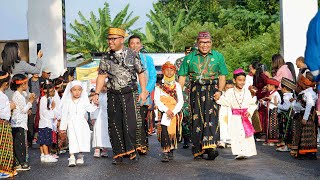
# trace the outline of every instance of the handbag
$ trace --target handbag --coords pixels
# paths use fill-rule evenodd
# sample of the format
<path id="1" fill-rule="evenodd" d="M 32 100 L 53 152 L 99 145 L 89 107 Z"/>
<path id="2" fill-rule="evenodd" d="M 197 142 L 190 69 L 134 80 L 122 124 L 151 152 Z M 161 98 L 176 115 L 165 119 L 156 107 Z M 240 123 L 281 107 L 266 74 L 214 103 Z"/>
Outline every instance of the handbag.
<path id="1" fill-rule="evenodd" d="M 254 128 L 256 133 L 258 132 L 262 132 L 262 128 L 259 114 L 258 110 L 255 110 L 252 116 L 251 121 L 252 119 L 252 124 Z"/>

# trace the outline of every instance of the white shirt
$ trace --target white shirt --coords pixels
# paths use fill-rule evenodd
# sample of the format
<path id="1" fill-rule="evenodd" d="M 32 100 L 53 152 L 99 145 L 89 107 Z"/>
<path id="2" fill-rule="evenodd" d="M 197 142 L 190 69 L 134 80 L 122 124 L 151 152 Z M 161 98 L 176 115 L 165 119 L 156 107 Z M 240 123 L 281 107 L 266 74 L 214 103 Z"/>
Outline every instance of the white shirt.
<path id="1" fill-rule="evenodd" d="M 10 120 L 11 114 L 10 103 L 8 98 L 1 90 L 0 92 L 0 119 L 6 120 Z"/>
<path id="2" fill-rule="evenodd" d="M 280 95 L 277 91 L 278 90 L 273 90 L 276 91 L 271 94 L 269 96 L 271 99 L 269 103 L 269 109 L 271 109 L 271 110 L 278 107 L 276 106 L 278 105 L 281 104 L 281 99 Z M 267 102 L 265 101 L 263 101 L 263 105 L 267 106 Z M 275 104 L 277 103 L 277 105 Z"/>
<path id="3" fill-rule="evenodd" d="M 24 130 L 28 130 L 27 124 L 28 122 L 28 111 L 32 106 L 32 104 L 30 102 L 26 103 L 26 99 L 19 91 L 15 91 L 12 97 L 12 101 L 16 104 L 16 109 L 13 110 L 12 118 L 11 122 L 11 126 L 14 127 L 20 127 L 26 129 Z"/>
<path id="4" fill-rule="evenodd" d="M 52 129 L 53 127 L 54 116 L 54 112 L 51 107 L 52 99 L 54 98 L 49 98 L 51 102 L 50 105 L 50 109 L 48 110 L 47 106 L 47 102 L 48 98 L 46 96 L 42 96 L 44 97 L 41 97 L 39 108 L 39 113 L 40 117 L 39 124 L 39 128 L 48 128 Z"/>
<path id="5" fill-rule="evenodd" d="M 54 115 L 57 119 L 61 119 L 61 109 L 59 108 L 60 106 L 61 99 L 57 91 L 55 91 L 55 97 L 54 95 L 53 100 L 55 104 L 55 108 L 53 109 Z"/>
<path id="6" fill-rule="evenodd" d="M 289 108 L 293 105 L 292 104 L 290 101 L 291 98 L 293 98 L 293 93 L 284 93 L 283 96 L 283 102 L 282 104 L 278 104 L 278 112 L 282 111 L 286 111 L 290 109 Z"/>
<path id="7" fill-rule="evenodd" d="M 306 107 L 304 108 L 302 107 L 300 103 L 295 103 L 295 110 L 299 112 L 305 110 L 303 117 L 303 119 L 308 120 L 309 118 L 310 113 L 313 106 L 315 106 L 317 99 L 317 95 L 312 88 L 313 87 L 309 87 L 309 88 L 302 91 L 298 94 L 303 94 L 303 101 L 307 102 L 306 103 Z"/>
<path id="8" fill-rule="evenodd" d="M 160 97 L 163 96 L 171 96 L 169 95 L 163 91 L 158 87 L 156 85 L 154 96 L 154 100 L 155 104 L 158 108 L 159 111 L 166 113 L 168 111 L 168 107 L 163 104 L 160 100 Z M 184 101 L 183 98 L 182 89 L 179 83 L 175 82 L 176 86 L 177 100 L 178 101 L 175 107 L 172 112 L 175 114 L 173 115 L 175 115 L 180 112 L 183 106 Z"/>

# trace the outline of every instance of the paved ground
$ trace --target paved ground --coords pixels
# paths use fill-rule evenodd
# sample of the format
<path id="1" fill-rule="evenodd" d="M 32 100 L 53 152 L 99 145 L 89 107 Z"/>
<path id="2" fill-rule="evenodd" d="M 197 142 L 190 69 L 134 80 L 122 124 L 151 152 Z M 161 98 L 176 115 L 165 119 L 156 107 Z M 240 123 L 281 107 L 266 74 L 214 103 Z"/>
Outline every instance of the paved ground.
<path id="1" fill-rule="evenodd" d="M 111 158 L 93 158 L 92 153 L 85 154 L 85 164 L 81 166 L 77 166 L 72 168 L 68 167 L 68 155 L 60 155 L 60 160 L 56 163 L 50 164 L 40 163 L 39 154 L 38 149 L 30 149 L 30 160 L 31 170 L 27 172 L 20 172 L 15 179 L 53 179 L 57 180 L 68 179 L 72 180 L 107 179 L 200 179 L 292 179 L 320 179 L 320 160 L 298 160 L 293 158 L 287 153 L 276 152 L 273 147 L 266 147 L 261 145 L 261 143 L 257 143 L 258 155 L 252 158 L 245 160 L 235 160 L 230 149 L 224 149 L 220 150 L 220 155 L 215 161 L 199 160 L 193 160 L 190 149 L 178 149 L 175 153 L 175 160 L 168 163 L 164 163 L 160 162 L 160 144 L 156 141 L 156 136 L 151 136 L 150 141 L 151 149 L 148 155 L 141 157 L 139 163 L 134 163 L 127 161 L 121 165 L 116 166 L 111 164 Z"/>

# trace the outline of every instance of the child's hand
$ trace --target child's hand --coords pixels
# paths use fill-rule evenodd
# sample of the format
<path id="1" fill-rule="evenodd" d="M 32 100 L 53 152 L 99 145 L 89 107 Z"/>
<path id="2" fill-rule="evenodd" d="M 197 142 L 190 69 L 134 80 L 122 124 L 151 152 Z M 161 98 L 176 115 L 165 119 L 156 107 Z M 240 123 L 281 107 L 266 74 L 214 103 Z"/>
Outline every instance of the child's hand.
<path id="1" fill-rule="evenodd" d="M 296 100 L 295 98 L 292 98 L 288 101 L 292 102 Z"/>
<path id="2" fill-rule="evenodd" d="M 55 107 L 55 102 L 53 101 L 52 100 L 51 109 L 54 109 Z"/>
<path id="3" fill-rule="evenodd" d="M 250 113 L 247 111 L 244 113 L 245 117 L 249 118 L 250 117 Z"/>
<path id="4" fill-rule="evenodd" d="M 28 111 L 28 115 L 29 117 L 32 113 L 32 110 L 30 108 Z"/>
<path id="5" fill-rule="evenodd" d="M 94 119 L 92 119 L 91 122 L 92 126 L 94 126 L 96 120 Z"/>
<path id="6" fill-rule="evenodd" d="M 34 103 L 32 102 L 36 99 L 36 95 L 34 93 L 30 93 L 29 100 L 30 103 Z"/>
<path id="7" fill-rule="evenodd" d="M 12 110 L 16 109 L 16 104 L 14 102 L 10 102 L 10 109 Z"/>
<path id="8" fill-rule="evenodd" d="M 307 120 L 303 119 L 301 120 L 303 121 L 301 121 L 303 125 L 306 125 L 307 124 Z"/>
<path id="9" fill-rule="evenodd" d="M 166 113 L 168 118 L 172 119 L 174 117 L 174 113 L 170 110 L 169 109 Z"/>

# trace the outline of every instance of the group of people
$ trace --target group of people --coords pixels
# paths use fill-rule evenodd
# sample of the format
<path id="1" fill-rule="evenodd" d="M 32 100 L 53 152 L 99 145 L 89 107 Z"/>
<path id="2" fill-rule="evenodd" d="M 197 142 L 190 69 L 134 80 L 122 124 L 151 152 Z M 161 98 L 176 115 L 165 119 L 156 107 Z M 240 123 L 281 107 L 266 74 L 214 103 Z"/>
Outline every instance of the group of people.
<path id="1" fill-rule="evenodd" d="M 268 73 L 267 68 L 257 61 L 250 64 L 248 74 L 242 69 L 236 69 L 233 73 L 233 80 L 226 80 L 228 70 L 223 55 L 212 49 L 212 39 L 209 32 L 199 32 L 197 39 L 197 49 L 186 47 L 185 57 L 179 59 L 173 64 L 168 61 L 162 65 L 163 78 L 157 80 L 157 74 L 151 57 L 141 52 L 143 47 L 140 36 L 133 35 L 128 40 L 128 48 L 124 45 L 126 34 L 124 30 L 119 28 L 109 28 L 108 36 L 109 51 L 104 53 L 99 66 L 95 89 L 88 94 L 80 81 L 71 79 L 73 72 L 66 73 L 68 78 L 60 77 L 54 80 L 49 80 L 50 70 L 46 67 L 42 69 L 42 76 L 39 77 L 42 65 L 42 51 L 39 52 L 37 63 L 33 66 L 19 59 L 19 49 L 16 43 L 8 43 L 2 52 L 3 63 L 0 75 L 0 129 L 1 137 L 0 148 L 1 158 L 0 167 L 1 177 L 13 177 L 17 170 L 29 170 L 28 148 L 35 140 L 40 146 L 40 161 L 46 163 L 58 162 L 58 156 L 68 145 L 69 155 L 69 167 L 84 164 L 84 152 L 89 152 L 93 146 L 95 157 L 108 156 L 107 149 L 112 147 L 113 155 L 112 164 L 121 164 L 126 157 L 137 162 L 140 155 L 147 155 L 149 148 L 148 136 L 149 116 L 157 109 L 157 134 L 161 147 L 161 162 L 169 162 L 174 159 L 174 150 L 178 148 L 178 142 L 184 141 L 183 147 L 187 149 L 192 142 L 192 153 L 195 160 L 203 159 L 214 160 L 219 154 L 217 148 L 231 146 L 232 153 L 236 159 L 245 159 L 257 154 L 255 140 L 264 141 L 264 145 L 277 145 L 277 151 L 290 151 L 293 156 L 301 158 L 309 157 L 315 160 L 317 149 L 317 132 L 319 107 L 316 108 L 317 95 L 314 90 L 316 84 L 311 74 L 304 63 L 303 57 L 298 58 L 296 64 L 300 70 L 296 81 L 293 63 L 285 63 L 281 55 L 277 54 L 272 57 L 272 72 Z M 88 122 L 88 118 L 93 125 L 92 134 Z M 52 153 L 52 149 L 56 149 L 57 154 Z M 33 75 L 29 79 L 26 73 Z"/>

